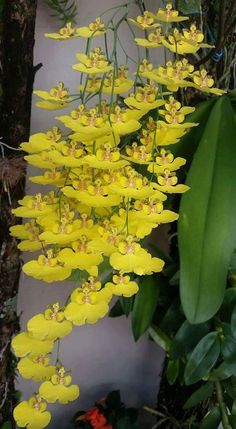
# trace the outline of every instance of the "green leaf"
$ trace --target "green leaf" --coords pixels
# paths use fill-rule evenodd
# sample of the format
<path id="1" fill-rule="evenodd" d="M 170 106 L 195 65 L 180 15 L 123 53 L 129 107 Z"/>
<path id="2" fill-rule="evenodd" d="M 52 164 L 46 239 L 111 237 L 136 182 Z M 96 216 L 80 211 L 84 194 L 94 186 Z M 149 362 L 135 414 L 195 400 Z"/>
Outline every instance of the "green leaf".
<path id="1" fill-rule="evenodd" d="M 192 14 L 201 13 L 201 0 L 178 0 L 178 10 L 183 13 L 189 15 L 187 14 Z"/>
<path id="2" fill-rule="evenodd" d="M 193 407 L 194 407 L 206 399 L 211 396 L 214 390 L 214 385 L 212 382 L 208 382 L 204 384 L 200 387 L 200 388 L 195 391 L 185 403 L 183 408 L 186 409 Z"/>
<path id="3" fill-rule="evenodd" d="M 169 360 L 168 363 L 166 371 L 166 376 L 169 384 L 172 385 L 175 383 L 178 377 L 179 371 L 179 360 Z"/>
<path id="4" fill-rule="evenodd" d="M 219 367 L 214 370 L 213 371 L 210 377 L 210 378 L 212 381 L 219 380 L 225 380 L 231 377 L 236 375 L 236 362 L 225 362 L 225 361 L 219 365 Z"/>
<path id="5" fill-rule="evenodd" d="M 171 358 L 176 359 L 181 358 L 187 354 L 194 349 L 194 348 L 201 339 L 203 337 L 209 332 L 210 328 L 209 324 L 206 323 L 198 325 L 192 325 L 186 320 L 181 326 L 174 337 L 170 351 Z"/>
<path id="6" fill-rule="evenodd" d="M 158 345 L 165 351 L 168 352 L 170 348 L 171 342 L 171 340 L 161 329 L 154 325 L 153 325 L 149 327 L 148 332 L 151 337 L 155 342 Z"/>
<path id="7" fill-rule="evenodd" d="M 219 312 L 221 319 L 225 320 L 226 321 L 230 321 L 232 312 L 236 304 L 236 288 L 234 287 L 233 287 L 226 290 L 225 293 L 223 302 Z"/>
<path id="8" fill-rule="evenodd" d="M 148 276 L 141 276 L 139 284 L 139 290 L 135 298 L 134 305 L 132 313 L 132 325 L 133 335 L 136 342 L 140 337 L 149 327 L 151 323 L 156 307 L 158 299 L 159 294 L 159 290 L 158 277 Z"/>
<path id="9" fill-rule="evenodd" d="M 109 313 L 109 317 L 116 318 L 114 317 L 119 317 L 124 315 L 124 312 L 120 302 L 120 300 L 116 300 L 118 301 L 114 304 Z"/>
<path id="10" fill-rule="evenodd" d="M 123 311 L 126 316 L 127 318 L 132 310 L 134 301 L 134 297 L 127 298 L 123 297 L 121 297 L 119 298 L 121 306 Z"/>
<path id="11" fill-rule="evenodd" d="M 236 306 L 235 306 L 232 312 L 231 319 L 231 329 L 234 336 L 236 337 Z"/>
<path id="12" fill-rule="evenodd" d="M 204 337 L 197 345 L 191 354 L 187 363 L 184 374 L 185 384 L 189 385 L 193 384 L 200 380 L 209 373 L 210 369 L 214 366 L 220 353 L 220 343 L 217 332 L 211 332 Z"/>
<path id="13" fill-rule="evenodd" d="M 231 429 L 236 429 L 236 417 L 235 415 L 231 415 L 230 417 L 229 415 L 229 420 Z"/>
<path id="14" fill-rule="evenodd" d="M 4 422 L 0 429 L 12 429 L 12 425 L 11 421 L 8 421 Z"/>
<path id="15" fill-rule="evenodd" d="M 229 336 L 225 336 L 221 341 L 221 351 L 225 361 L 228 362 L 236 362 L 236 341 L 233 337 Z"/>
<path id="16" fill-rule="evenodd" d="M 228 268 L 235 243 L 236 231 L 236 198 L 233 197 L 236 178 L 235 162 L 236 158 L 236 146 L 235 142 L 236 126 L 233 110 L 227 97 L 221 97 L 214 105 L 198 148 L 196 152 L 188 175 L 187 182 L 191 189 L 181 198 L 179 229 L 180 273 L 180 288 L 182 305 L 186 316 L 190 323 L 200 323 L 210 319 L 218 310 L 223 300 L 225 290 Z"/>
<path id="17" fill-rule="evenodd" d="M 215 407 L 210 410 L 210 411 L 203 420 L 200 426 L 199 425 L 199 429 L 218 429 L 218 427 L 221 421 L 221 414 L 218 406 Z"/>

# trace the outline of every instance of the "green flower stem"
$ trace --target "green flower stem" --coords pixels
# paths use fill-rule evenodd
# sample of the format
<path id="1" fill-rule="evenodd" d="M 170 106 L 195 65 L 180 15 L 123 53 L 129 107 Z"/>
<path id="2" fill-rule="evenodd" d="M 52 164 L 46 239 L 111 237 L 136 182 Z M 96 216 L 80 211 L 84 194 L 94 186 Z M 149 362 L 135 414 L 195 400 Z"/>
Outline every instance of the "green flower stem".
<path id="1" fill-rule="evenodd" d="M 222 420 L 222 424 L 224 429 L 232 429 L 232 428 L 229 422 L 226 404 L 225 405 L 222 388 L 221 384 L 219 380 L 217 380 L 216 382 L 215 380 L 216 394 L 218 403 L 220 408 Z"/>

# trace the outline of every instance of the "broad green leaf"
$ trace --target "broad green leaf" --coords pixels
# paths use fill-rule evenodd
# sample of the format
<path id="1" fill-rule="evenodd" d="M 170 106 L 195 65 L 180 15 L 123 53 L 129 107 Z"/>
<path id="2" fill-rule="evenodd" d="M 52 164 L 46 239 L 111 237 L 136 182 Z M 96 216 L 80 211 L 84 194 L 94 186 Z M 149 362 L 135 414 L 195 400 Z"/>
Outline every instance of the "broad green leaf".
<path id="1" fill-rule="evenodd" d="M 225 291 L 224 299 L 221 307 L 219 311 L 220 317 L 225 321 L 230 321 L 232 312 L 234 308 L 236 305 L 236 288 L 234 287 L 230 288 Z"/>
<path id="2" fill-rule="evenodd" d="M 151 337 L 155 342 L 158 345 L 164 350 L 167 352 L 169 351 L 171 343 L 171 340 L 161 329 L 154 325 L 153 325 L 149 327 L 148 332 Z"/>
<path id="3" fill-rule="evenodd" d="M 212 371 L 210 378 L 212 381 L 221 380 L 225 380 L 231 377 L 236 375 L 236 362 L 227 362 L 225 361 L 219 365 L 219 367 Z"/>
<path id="4" fill-rule="evenodd" d="M 185 403 L 183 408 L 186 409 L 193 407 L 194 407 L 206 399 L 211 396 L 214 390 L 214 385 L 212 382 L 208 382 L 204 384 L 200 387 L 200 388 L 195 391 Z"/>
<path id="5" fill-rule="evenodd" d="M 212 110 L 199 145 L 194 157 L 187 179 L 187 183 L 191 188 L 181 199 L 179 226 L 180 276 L 180 288 L 182 305 L 186 316 L 190 323 L 199 323 L 209 320 L 218 310 L 223 300 L 225 289 L 228 269 L 236 238 L 236 197 L 234 199 L 236 178 L 236 146 L 235 142 L 236 126 L 234 115 L 229 99 L 225 96 L 218 99 Z"/>
<path id="6" fill-rule="evenodd" d="M 124 314 L 124 312 L 120 302 L 120 300 L 117 300 L 116 302 L 110 310 L 109 315 L 109 317 L 113 318 L 123 316 Z"/>
<path id="7" fill-rule="evenodd" d="M 132 313 L 132 328 L 135 341 L 137 341 L 140 337 L 149 327 L 151 323 L 156 307 L 158 299 L 159 293 L 158 277 L 142 276 L 139 283 L 139 290 L 136 296 L 135 295 L 134 305 Z"/>
<path id="8" fill-rule="evenodd" d="M 211 332 L 201 339 L 201 340 L 194 349 L 190 356 L 185 369 L 184 375 L 185 383 L 189 385 L 193 384 L 200 380 L 207 375 L 216 362 L 220 352 L 220 343 L 217 332 Z"/>
<path id="9" fill-rule="evenodd" d="M 168 363 L 166 371 L 166 376 L 169 384 L 172 385 L 175 383 L 178 377 L 179 371 L 179 360 L 169 360 Z"/>
<path id="10" fill-rule="evenodd" d="M 221 351 L 225 361 L 228 362 L 232 362 L 232 363 L 236 362 L 236 340 L 231 336 L 225 336 L 221 341 Z"/>
<path id="11" fill-rule="evenodd" d="M 201 9 L 201 0 L 178 0 L 178 10 L 183 13 L 188 15 L 189 14 L 193 14 L 200 13 Z"/>
<path id="12" fill-rule="evenodd" d="M 218 427 L 221 421 L 221 414 L 218 406 L 213 407 L 203 420 L 200 426 L 199 425 L 199 429 L 218 429 Z"/>
<path id="13" fill-rule="evenodd" d="M 209 332 L 210 328 L 209 324 L 206 323 L 198 325 L 192 325 L 186 320 L 181 326 L 174 337 L 170 351 L 171 358 L 176 359 L 181 358 L 187 354 L 192 351 L 199 341 Z"/>
<path id="14" fill-rule="evenodd" d="M 231 429 L 236 429 L 236 417 L 235 415 L 231 415 L 230 417 L 229 415 L 229 420 Z"/>
<path id="15" fill-rule="evenodd" d="M 11 421 L 8 421 L 4 422 L 0 429 L 12 429 L 12 425 Z"/>
<path id="16" fill-rule="evenodd" d="M 234 336 L 236 337 L 236 306 L 235 306 L 232 312 L 231 319 L 231 329 Z"/>
<path id="17" fill-rule="evenodd" d="M 122 297 L 120 297 L 120 303 L 124 313 L 126 316 L 127 317 L 129 316 L 130 312 L 131 312 L 133 307 L 134 299 L 133 297 L 128 298 Z"/>

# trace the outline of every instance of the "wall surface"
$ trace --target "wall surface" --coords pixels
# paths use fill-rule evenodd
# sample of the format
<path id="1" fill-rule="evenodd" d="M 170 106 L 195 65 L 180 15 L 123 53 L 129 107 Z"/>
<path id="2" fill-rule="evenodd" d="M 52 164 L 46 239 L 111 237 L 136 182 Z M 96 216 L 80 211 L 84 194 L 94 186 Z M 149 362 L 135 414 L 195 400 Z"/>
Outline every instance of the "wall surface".
<path id="1" fill-rule="evenodd" d="M 81 398 L 75 403 L 65 406 L 54 406 L 50 407 L 54 412 L 54 419 L 49 428 L 56 428 L 60 422 L 60 428 L 67 428 L 73 413 L 80 409 L 92 406 L 94 400 L 98 399 L 113 389 L 120 389 L 124 400 L 130 405 L 139 406 L 144 404 L 155 405 L 163 357 L 163 353 L 151 342 L 145 337 L 136 343 L 133 339 L 129 320 L 123 318 L 111 319 L 107 317 L 95 325 L 74 329 L 73 333 L 62 342 L 61 358 L 66 367 L 72 369 L 73 381 L 79 384 L 81 389 Z M 36 29 L 35 64 L 42 62 L 43 66 L 36 75 L 35 89 L 48 89 L 61 80 L 74 92 L 80 75 L 71 69 L 71 65 L 76 63 L 74 53 L 84 50 L 84 42 L 78 39 L 72 40 L 64 43 L 56 42 L 44 38 L 44 33 L 56 31 L 59 23 L 51 17 L 44 0 L 39 0 L 39 4 Z M 48 285 L 22 275 L 20 287 L 18 306 L 21 313 L 21 325 L 24 330 L 28 319 L 38 312 L 43 311 L 48 304 L 59 300 L 62 304 L 68 295 L 71 287 L 68 283 Z M 85 25 L 106 9 L 120 4 L 122 0 L 79 0 L 78 5 L 78 25 Z M 55 124 L 53 112 L 37 109 L 33 104 L 31 133 L 45 131 Z M 135 57 L 136 51 L 130 32 L 123 26 L 121 34 L 121 39 L 129 53 Z M 19 376 L 19 383 L 18 387 L 23 393 L 23 400 L 37 390 L 37 385 L 29 381 L 23 381 Z M 41 189 L 27 182 L 27 193 L 32 194 Z M 148 6 L 155 10 L 158 6 L 157 2 L 150 0 Z M 120 48 L 117 55 L 121 57 L 121 64 L 125 58 Z M 158 52 L 159 57 L 154 62 L 163 61 Z M 24 260 L 29 259 L 29 255 L 24 256 Z M 39 174 L 31 170 L 30 174 Z M 134 15 L 139 14 L 135 10 Z"/>

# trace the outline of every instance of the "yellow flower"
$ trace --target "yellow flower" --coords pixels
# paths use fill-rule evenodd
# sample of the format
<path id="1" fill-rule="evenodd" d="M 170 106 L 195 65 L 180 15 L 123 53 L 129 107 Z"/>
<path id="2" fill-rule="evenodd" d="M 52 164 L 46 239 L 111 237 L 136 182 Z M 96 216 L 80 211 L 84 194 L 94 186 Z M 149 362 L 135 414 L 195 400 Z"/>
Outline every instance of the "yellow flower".
<path id="1" fill-rule="evenodd" d="M 71 296 L 71 302 L 66 306 L 65 313 L 66 318 L 71 321 L 75 325 L 81 326 L 86 323 L 92 324 L 97 322 L 99 319 L 104 317 L 108 313 L 109 309 L 108 304 L 112 296 L 110 290 L 106 287 L 101 290 L 101 282 L 93 288 L 87 281 L 82 288 L 78 288 L 74 290 Z"/>
<path id="2" fill-rule="evenodd" d="M 112 70 L 112 65 L 109 65 L 109 64 L 101 50 L 101 48 L 96 48 L 87 55 L 82 53 L 80 53 L 76 54 L 76 58 L 80 61 L 80 63 L 72 66 L 73 69 L 81 72 L 87 74 L 95 74 L 106 73 Z"/>
<path id="3" fill-rule="evenodd" d="M 66 107 L 72 100 L 73 99 L 69 97 L 68 89 L 64 87 L 64 83 L 63 82 L 59 82 L 56 86 L 50 89 L 50 91 L 34 91 L 33 93 L 44 100 L 36 103 L 36 106 L 47 109 L 52 110 L 57 110 Z"/>
<path id="4" fill-rule="evenodd" d="M 162 29 L 160 28 L 158 28 L 154 33 L 150 33 L 148 36 L 148 39 L 139 38 L 135 38 L 135 43 L 136 41 L 137 45 L 147 48 L 154 48 L 163 47 L 163 46 L 162 42 L 164 37 L 162 33 Z"/>
<path id="5" fill-rule="evenodd" d="M 14 352 L 17 357 L 26 357 L 34 358 L 45 355 L 51 352 L 53 348 L 54 343 L 50 340 L 42 341 L 34 338 L 30 336 L 28 332 L 21 332 L 20 334 L 16 335 L 13 339 L 11 344 Z"/>
<path id="6" fill-rule="evenodd" d="M 169 151 L 164 150 L 166 149 L 161 149 L 159 154 L 160 155 L 156 156 L 156 162 L 150 163 L 148 167 L 148 171 L 152 173 L 159 174 L 163 174 L 166 169 L 170 171 L 174 171 L 178 170 L 181 166 L 185 165 L 186 161 L 185 159 L 180 157 L 174 158 L 173 154 Z"/>
<path id="7" fill-rule="evenodd" d="M 42 245 L 41 240 L 40 242 L 39 236 L 41 229 L 37 224 L 35 220 L 19 225 L 15 225 L 10 228 L 10 231 L 11 235 L 17 237 L 17 238 L 23 240 L 16 246 L 22 251 L 33 251 L 41 249 Z"/>
<path id="8" fill-rule="evenodd" d="M 150 12 L 146 11 L 145 11 L 143 15 L 137 17 L 136 22 L 134 19 L 130 18 L 127 20 L 139 28 L 143 30 L 152 29 L 156 28 L 160 26 L 160 24 L 156 23 L 154 23 L 154 20 Z"/>
<path id="9" fill-rule="evenodd" d="M 161 259 L 157 258 L 152 258 L 150 254 L 137 243 L 133 242 L 133 237 L 127 237 L 126 241 L 120 243 L 118 247 L 118 252 L 113 253 L 110 257 L 110 265 L 115 269 L 124 273 L 129 273 L 133 272 L 138 275 L 151 274 L 154 272 L 162 271 L 164 263 Z"/>
<path id="10" fill-rule="evenodd" d="M 46 381 L 40 385 L 39 392 L 40 396 L 48 402 L 50 403 L 54 403 L 57 401 L 62 404 L 66 404 L 69 402 L 73 401 L 78 398 L 80 393 L 78 385 L 71 385 L 71 376 L 67 374 L 64 367 L 62 367 L 57 370 L 57 373 L 52 376 L 50 381 Z"/>
<path id="11" fill-rule="evenodd" d="M 93 168 L 100 169 L 110 169 L 108 170 L 120 169 L 124 167 L 128 164 L 128 162 L 124 160 L 120 160 L 120 152 L 118 148 L 112 148 L 111 144 L 110 143 L 106 143 L 98 149 L 96 151 L 96 155 L 88 155 L 83 158 L 83 162 Z"/>
<path id="12" fill-rule="evenodd" d="M 138 121 L 134 119 L 130 119 L 128 115 L 125 110 L 123 112 L 119 106 L 115 106 L 114 113 L 111 113 L 110 118 L 112 128 L 115 134 L 121 135 L 125 135 L 136 131 L 141 127 L 141 125 Z"/>
<path id="13" fill-rule="evenodd" d="M 75 30 L 72 26 L 72 23 L 68 22 L 65 27 L 63 27 L 59 29 L 58 33 L 45 33 L 45 37 L 48 38 L 50 38 L 56 40 L 64 40 L 74 38 L 79 36 Z"/>
<path id="14" fill-rule="evenodd" d="M 68 278 L 71 274 L 72 269 L 68 267 L 62 265 L 58 258 L 51 249 L 47 251 L 46 255 L 40 255 L 37 260 L 33 260 L 28 262 L 24 264 L 22 269 L 24 273 L 34 278 L 45 281 L 49 283 L 56 281 L 62 281 Z"/>
<path id="15" fill-rule="evenodd" d="M 89 206 L 94 207 L 107 207 L 116 206 L 120 204 L 120 195 L 114 195 L 115 192 L 110 191 L 106 185 L 105 187 L 100 179 L 96 179 L 94 185 L 88 185 L 87 190 L 77 190 L 70 186 L 62 187 L 62 191 L 67 197 L 75 199 Z"/>
<path id="16" fill-rule="evenodd" d="M 135 142 L 131 144 L 133 145 L 131 146 L 127 146 L 126 148 L 126 152 L 128 156 L 126 157 L 125 158 L 135 163 L 142 164 L 149 164 L 152 158 L 152 155 L 147 149 L 144 145 L 138 146 L 139 145 Z"/>
<path id="17" fill-rule="evenodd" d="M 43 151 L 51 149 L 53 147 L 60 146 L 61 143 L 57 142 L 60 140 L 61 136 L 57 127 L 53 127 L 51 130 L 46 133 L 38 133 L 31 135 L 28 142 L 21 143 L 20 146 L 24 151 L 29 153 L 32 154 L 39 153 Z"/>
<path id="18" fill-rule="evenodd" d="M 45 185 L 51 185 L 59 187 L 63 186 L 67 180 L 67 176 L 66 172 L 57 171 L 56 169 L 52 169 L 51 171 L 46 171 L 43 175 L 37 176 L 29 177 L 29 179 L 31 182 L 40 184 Z"/>
<path id="19" fill-rule="evenodd" d="M 221 95 L 225 93 L 226 91 L 217 88 L 213 88 L 214 82 L 213 78 L 212 77 L 208 75 L 207 71 L 203 68 L 198 71 L 194 72 L 192 76 L 193 78 L 193 82 L 192 86 L 197 89 L 203 92 L 210 93 L 217 95 Z"/>
<path id="20" fill-rule="evenodd" d="M 27 329 L 30 335 L 34 338 L 41 340 L 52 340 L 54 341 L 59 338 L 62 338 L 67 335 L 72 331 L 72 327 L 71 323 L 66 320 L 65 319 L 64 313 L 60 308 L 58 303 L 55 303 L 42 314 L 38 314 L 29 320 L 27 324 Z"/>
<path id="21" fill-rule="evenodd" d="M 49 152 L 47 151 L 42 151 L 42 152 L 25 156 L 24 157 L 25 160 L 30 164 L 39 168 L 53 169 L 57 166 L 51 160 L 49 156 Z"/>
<path id="22" fill-rule="evenodd" d="M 40 357 L 33 358 L 25 357 L 21 358 L 19 362 L 18 363 L 17 368 L 22 377 L 26 379 L 31 379 L 34 381 L 41 381 L 45 380 L 50 379 L 52 375 L 56 373 L 56 367 L 53 365 L 49 365 L 50 358 L 47 356 L 38 356 Z"/>
<path id="23" fill-rule="evenodd" d="M 125 276 L 120 273 L 119 275 L 114 275 L 113 278 L 113 283 L 110 282 L 106 283 L 105 287 L 109 288 L 112 294 L 115 295 L 119 296 L 130 297 L 137 293 L 139 289 L 137 283 L 133 281 L 130 281 L 130 276 L 127 275 Z"/>
<path id="24" fill-rule="evenodd" d="M 92 251 L 89 246 L 89 242 L 86 236 L 82 236 L 78 241 L 72 243 L 72 248 L 65 248 L 59 252 L 58 256 L 58 260 L 66 267 L 70 268 L 71 270 L 74 269 L 86 270 L 89 274 L 97 276 L 98 271 L 97 267 L 103 260 L 101 253 Z"/>
<path id="25" fill-rule="evenodd" d="M 40 193 L 39 193 L 34 196 L 26 196 L 21 200 L 18 201 L 21 206 L 17 208 L 12 210 L 12 212 L 15 216 L 19 217 L 36 218 L 40 216 L 47 215 L 49 215 L 56 208 L 51 204 L 49 204 L 46 198 Z"/>
<path id="26" fill-rule="evenodd" d="M 167 168 L 163 173 L 158 175 L 157 179 L 158 183 L 155 185 L 156 189 L 166 193 L 182 193 L 186 192 L 189 188 L 189 186 L 181 184 L 177 184 L 178 180 L 175 173 L 171 172 Z"/>
<path id="27" fill-rule="evenodd" d="M 196 31 L 197 30 L 194 30 L 196 35 L 196 37 L 189 37 L 191 34 L 191 29 L 190 27 L 190 32 L 188 34 L 188 38 L 185 38 L 183 34 L 179 32 L 179 31 L 176 27 L 173 31 L 173 34 L 168 35 L 168 40 L 163 39 L 163 45 L 169 49 L 172 52 L 183 55 L 188 54 L 196 53 L 200 48 L 213 48 L 214 46 L 206 44 L 207 43 L 198 43 L 197 41 L 198 35 Z M 195 25 L 193 28 L 196 29 Z"/>
<path id="28" fill-rule="evenodd" d="M 124 100 L 125 104 L 130 108 L 134 108 L 139 110 L 143 110 L 145 113 L 149 111 L 150 110 L 156 109 L 161 106 L 165 104 L 165 101 L 162 99 L 156 99 L 157 94 L 158 92 L 158 88 L 151 82 L 150 84 L 146 84 L 143 88 L 139 87 L 136 93 L 137 94 L 133 94 L 125 99 Z"/>
<path id="29" fill-rule="evenodd" d="M 50 244 L 67 245 L 81 237 L 82 233 L 80 229 L 81 224 L 80 220 L 68 221 L 65 217 L 61 217 L 60 221 L 53 223 L 53 225 L 49 225 L 49 228 L 46 227 L 46 231 L 42 232 L 40 235 L 40 239 L 46 243 L 46 244 Z"/>
<path id="30" fill-rule="evenodd" d="M 189 17 L 185 16 L 179 16 L 179 12 L 178 11 L 173 9 L 173 7 L 171 3 L 167 3 L 165 9 L 159 8 L 156 14 L 151 14 L 152 17 L 157 20 L 163 22 L 170 23 L 175 22 L 179 22 L 184 21 L 189 19 Z"/>
<path id="31" fill-rule="evenodd" d="M 30 397 L 28 401 L 21 402 L 14 408 L 13 415 L 16 422 L 19 427 L 25 427 L 28 429 L 42 429 L 46 427 L 50 422 L 51 418 L 51 414 L 46 410 L 47 406 L 45 402 L 38 396 L 34 397 Z"/>
<path id="32" fill-rule="evenodd" d="M 97 36 L 104 35 L 106 31 L 105 26 L 105 24 L 100 21 L 102 20 L 98 17 L 99 18 L 96 18 L 94 22 L 92 22 L 86 27 L 81 27 L 76 29 L 76 32 L 79 37 L 88 38 L 94 37 Z"/>
<path id="33" fill-rule="evenodd" d="M 105 255 L 105 256 L 109 256 L 116 251 L 119 242 L 121 241 L 122 237 L 119 233 L 119 231 L 115 224 L 111 221 L 105 220 L 102 225 L 98 229 L 99 236 L 98 237 L 91 240 L 89 244 L 91 249 L 95 252 L 99 252 Z M 126 223 L 123 223 L 122 228 L 123 226 Z"/>

